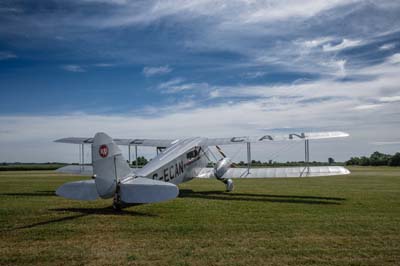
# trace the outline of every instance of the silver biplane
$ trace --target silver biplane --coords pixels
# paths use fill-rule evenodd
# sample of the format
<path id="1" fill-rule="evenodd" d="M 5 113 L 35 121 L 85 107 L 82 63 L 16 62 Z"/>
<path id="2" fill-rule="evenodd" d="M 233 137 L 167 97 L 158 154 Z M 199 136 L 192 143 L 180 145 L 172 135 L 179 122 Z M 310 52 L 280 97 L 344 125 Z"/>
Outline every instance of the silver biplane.
<path id="1" fill-rule="evenodd" d="M 86 180 L 66 183 L 56 190 L 56 194 L 69 199 L 82 200 L 91 200 L 113 198 L 113 208 L 120 209 L 123 205 L 160 202 L 176 198 L 179 192 L 178 185 L 196 178 L 214 178 L 224 183 L 228 192 L 233 190 L 233 178 L 289 178 L 344 175 L 351 173 L 346 168 L 339 166 L 323 166 L 313 167 L 309 166 L 277 168 L 251 168 L 251 144 L 257 144 L 275 141 L 305 141 L 305 162 L 309 162 L 309 140 L 347 137 L 348 133 L 340 132 L 315 132 L 309 133 L 278 135 L 267 135 L 256 137 L 208 138 L 201 137 L 170 140 L 164 139 L 113 139 L 105 133 L 98 133 L 92 138 L 81 138 L 73 137 L 56 140 L 56 142 L 81 145 L 80 150 L 80 165 L 70 165 L 57 169 L 56 172 L 92 176 L 92 180 Z M 219 145 L 247 145 L 248 168 L 238 168 L 232 167 L 233 163 L 220 149 Z M 137 161 L 137 146 L 157 147 L 157 156 L 142 168 L 130 168 L 131 147 L 134 147 Z M 207 167 L 211 161 L 210 155 L 212 155 L 211 146 L 216 146 L 222 158 L 216 162 L 214 167 Z M 84 148 L 87 144 L 91 145 L 92 165 L 86 165 L 84 159 Z M 129 164 L 122 154 L 119 145 L 129 146 Z"/>

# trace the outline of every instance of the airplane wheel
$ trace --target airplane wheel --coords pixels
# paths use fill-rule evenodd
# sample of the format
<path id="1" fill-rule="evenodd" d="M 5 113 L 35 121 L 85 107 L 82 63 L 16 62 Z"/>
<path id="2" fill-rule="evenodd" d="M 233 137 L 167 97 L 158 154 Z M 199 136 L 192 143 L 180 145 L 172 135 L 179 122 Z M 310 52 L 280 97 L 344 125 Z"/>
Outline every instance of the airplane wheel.
<path id="1" fill-rule="evenodd" d="M 233 191 L 234 187 L 233 181 L 232 179 L 228 179 L 226 182 L 226 191 L 229 192 Z"/>

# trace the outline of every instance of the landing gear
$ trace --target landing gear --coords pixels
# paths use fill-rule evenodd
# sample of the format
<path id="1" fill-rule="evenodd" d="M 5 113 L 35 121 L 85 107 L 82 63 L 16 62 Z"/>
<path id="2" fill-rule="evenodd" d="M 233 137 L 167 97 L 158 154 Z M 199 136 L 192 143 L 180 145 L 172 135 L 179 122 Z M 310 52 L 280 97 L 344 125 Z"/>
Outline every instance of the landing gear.
<path id="1" fill-rule="evenodd" d="M 226 181 L 224 182 L 226 185 L 226 191 L 229 192 L 233 191 L 234 187 L 234 184 L 232 179 L 226 179 Z"/>
<path id="2" fill-rule="evenodd" d="M 234 185 L 233 180 L 229 178 L 230 179 L 222 178 L 218 178 L 216 179 L 224 183 L 226 188 L 226 192 L 230 192 L 233 191 L 234 187 Z"/>

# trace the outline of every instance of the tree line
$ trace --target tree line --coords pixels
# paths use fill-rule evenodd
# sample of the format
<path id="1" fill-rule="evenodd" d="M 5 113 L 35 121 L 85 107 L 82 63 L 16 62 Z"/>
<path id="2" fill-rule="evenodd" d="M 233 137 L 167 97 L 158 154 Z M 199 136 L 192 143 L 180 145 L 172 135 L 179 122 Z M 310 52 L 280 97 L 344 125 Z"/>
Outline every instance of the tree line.
<path id="1" fill-rule="evenodd" d="M 364 156 L 358 157 L 351 157 L 350 160 L 346 161 L 346 165 L 350 165 L 371 166 L 400 166 L 400 154 L 399 152 L 393 155 L 381 153 L 377 151 L 373 153 L 368 157 Z"/>

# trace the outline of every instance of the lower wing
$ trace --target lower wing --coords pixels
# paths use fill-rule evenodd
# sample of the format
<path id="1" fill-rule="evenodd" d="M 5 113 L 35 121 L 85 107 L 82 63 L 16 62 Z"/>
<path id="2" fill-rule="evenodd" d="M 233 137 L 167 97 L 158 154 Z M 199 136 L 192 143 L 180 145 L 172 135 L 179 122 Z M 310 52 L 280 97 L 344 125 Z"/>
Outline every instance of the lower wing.
<path id="1" fill-rule="evenodd" d="M 349 170 L 341 166 L 322 166 L 306 167 L 301 167 L 274 168 L 229 168 L 222 178 L 290 178 L 309 177 L 328 176 L 341 175 L 345 175 L 350 174 Z M 210 178 L 214 177 L 214 168 L 203 168 L 198 175 L 197 178 Z"/>

